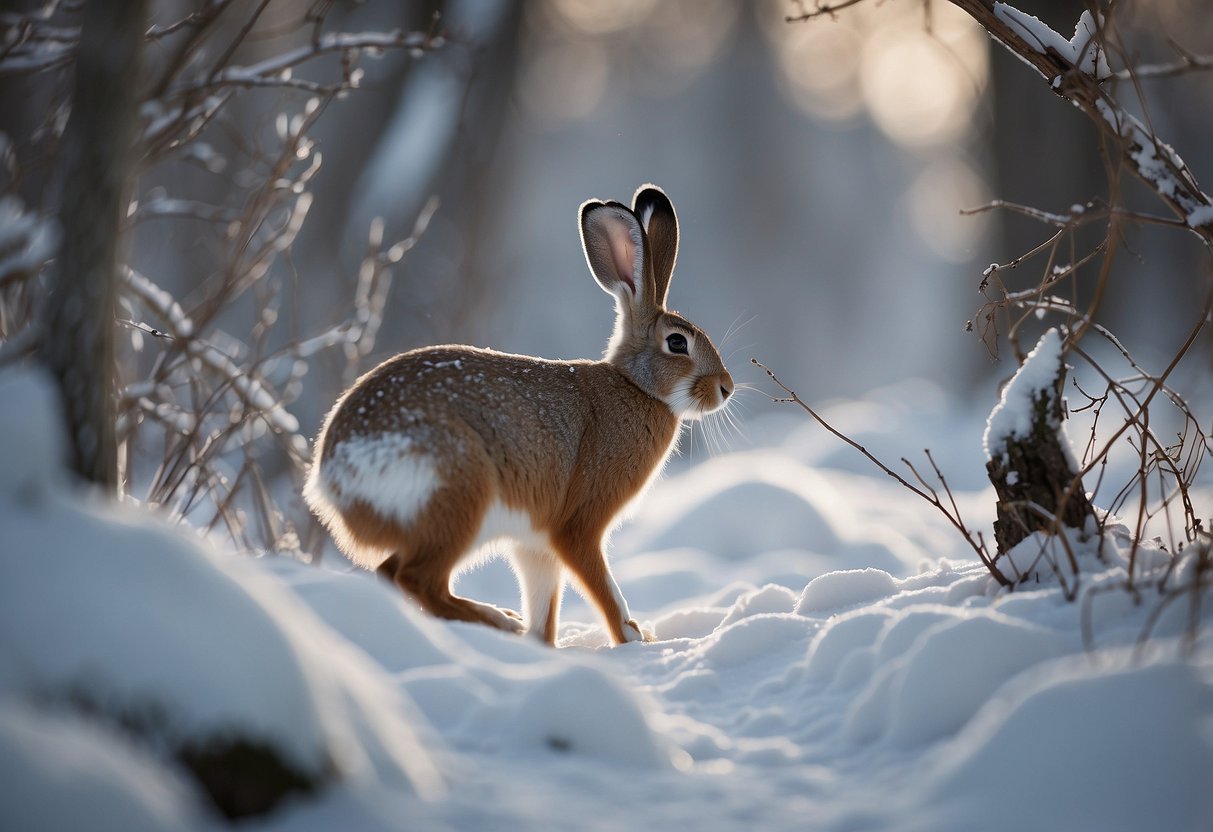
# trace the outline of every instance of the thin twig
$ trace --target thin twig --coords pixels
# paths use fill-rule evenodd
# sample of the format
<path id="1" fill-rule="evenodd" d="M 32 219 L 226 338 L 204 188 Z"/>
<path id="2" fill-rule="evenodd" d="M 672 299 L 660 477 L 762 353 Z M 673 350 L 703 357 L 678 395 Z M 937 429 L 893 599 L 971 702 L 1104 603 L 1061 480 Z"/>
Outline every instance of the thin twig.
<path id="1" fill-rule="evenodd" d="M 1003 586 L 1008 586 L 1012 583 L 997 568 L 982 547 L 973 541 L 971 534 L 961 521 L 958 514 L 954 515 L 948 511 L 932 488 L 928 492 L 914 485 L 888 467 L 864 447 L 835 428 L 779 379 L 772 370 L 753 357 L 750 361 L 765 372 L 772 381 L 786 393 L 786 397 L 773 399 L 773 401 L 792 403 L 798 406 L 829 432 L 859 452 L 884 473 L 915 494 L 938 509 L 961 534 L 995 579 Z"/>

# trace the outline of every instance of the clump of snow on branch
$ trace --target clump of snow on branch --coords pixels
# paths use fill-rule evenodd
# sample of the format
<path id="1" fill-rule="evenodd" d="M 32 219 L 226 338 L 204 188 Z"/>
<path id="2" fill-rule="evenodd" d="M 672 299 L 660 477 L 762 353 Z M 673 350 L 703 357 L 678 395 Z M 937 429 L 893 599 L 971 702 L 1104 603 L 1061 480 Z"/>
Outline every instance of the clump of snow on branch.
<path id="1" fill-rule="evenodd" d="M 1005 3 L 994 3 L 995 15 L 1038 52 L 1045 53 L 1051 52 L 1062 58 L 1080 71 L 1097 79 L 1104 79 L 1112 74 L 1107 64 L 1105 52 L 1097 38 L 1099 26 L 1089 10 L 1082 12 L 1072 37 L 1068 39 L 1037 18 Z"/>
<path id="2" fill-rule="evenodd" d="M 1198 232 L 1206 241 L 1210 240 L 1208 229 L 1213 223 L 1213 201 L 1201 190 L 1187 165 L 1171 147 L 1159 139 L 1145 123 L 1114 101 L 1110 94 L 1100 87 L 1091 98 L 1095 112 L 1124 143 L 1126 156 L 1132 164 L 1136 173 L 1160 196 L 1174 207 L 1188 227 Z M 1093 17 L 1089 10 L 1083 12 L 1069 40 L 1035 17 L 1005 3 L 994 3 L 993 14 L 1036 53 L 1055 55 L 1083 74 L 1099 82 L 1113 76 L 1106 60 L 1106 50 L 1102 42 L 1102 18 Z M 1056 90 L 1064 83 L 1061 75 L 1048 79 Z M 1012 48 L 1014 54 L 1037 69 L 1023 54 Z"/>
<path id="3" fill-rule="evenodd" d="M 1189 168 L 1172 147 L 1159 139 L 1139 118 L 1101 99 L 1095 102 L 1097 110 L 1106 123 L 1125 141 L 1129 158 L 1137 174 L 1163 198 L 1174 203 L 1178 211 L 1182 213 L 1187 226 L 1195 230 L 1213 223 L 1213 200 L 1199 188 Z"/>

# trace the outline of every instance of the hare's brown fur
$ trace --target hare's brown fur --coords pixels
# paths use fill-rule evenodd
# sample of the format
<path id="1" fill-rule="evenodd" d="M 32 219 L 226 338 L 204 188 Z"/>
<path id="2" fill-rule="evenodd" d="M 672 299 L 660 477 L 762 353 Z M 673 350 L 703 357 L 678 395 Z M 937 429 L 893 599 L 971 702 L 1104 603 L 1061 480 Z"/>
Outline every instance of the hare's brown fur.
<path id="1" fill-rule="evenodd" d="M 613 520 L 656 472 L 673 445 L 679 422 L 666 404 L 643 392 L 614 366 L 600 361 L 549 362 L 467 347 L 432 347 L 406 353 L 388 360 L 358 381 L 324 428 L 317 451 L 322 464 L 344 440 L 416 431 L 427 455 L 435 462 L 442 483 L 426 506 L 409 522 L 387 517 L 363 500 L 354 500 L 340 513 L 349 549 L 359 563 L 377 567 L 435 615 L 487 622 L 483 610 L 449 594 L 449 578 L 474 543 L 484 518 L 495 502 L 528 516 L 534 528 L 546 530 L 548 543 L 611 622 L 623 623 L 608 584 L 600 551 Z M 519 385 L 518 395 L 502 400 L 502 385 Z M 460 401 L 458 417 L 451 422 L 451 398 Z M 595 461 L 591 469 L 578 465 L 579 457 Z M 625 640 L 622 631 L 611 627 L 617 641 Z"/>

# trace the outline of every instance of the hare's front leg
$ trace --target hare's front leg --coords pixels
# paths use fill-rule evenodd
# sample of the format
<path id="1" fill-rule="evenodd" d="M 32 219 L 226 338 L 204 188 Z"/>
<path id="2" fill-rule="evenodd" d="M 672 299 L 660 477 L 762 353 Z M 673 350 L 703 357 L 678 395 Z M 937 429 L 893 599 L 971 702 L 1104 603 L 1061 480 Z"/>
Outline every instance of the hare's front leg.
<path id="1" fill-rule="evenodd" d="M 565 564 L 577 578 L 590 598 L 600 611 L 616 644 L 650 640 L 642 631 L 638 623 L 632 618 L 625 600 L 607 564 L 600 539 L 592 543 L 565 540 L 565 545 L 558 545 L 558 549 Z"/>

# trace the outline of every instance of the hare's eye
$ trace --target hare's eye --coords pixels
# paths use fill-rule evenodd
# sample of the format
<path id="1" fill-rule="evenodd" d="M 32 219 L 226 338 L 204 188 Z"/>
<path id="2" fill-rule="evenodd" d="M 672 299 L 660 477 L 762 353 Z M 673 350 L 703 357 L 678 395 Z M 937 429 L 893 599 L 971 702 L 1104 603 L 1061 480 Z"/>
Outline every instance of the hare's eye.
<path id="1" fill-rule="evenodd" d="M 666 343 L 670 352 L 676 354 L 688 354 L 688 343 L 686 337 L 679 333 L 672 333 L 666 337 Z"/>

